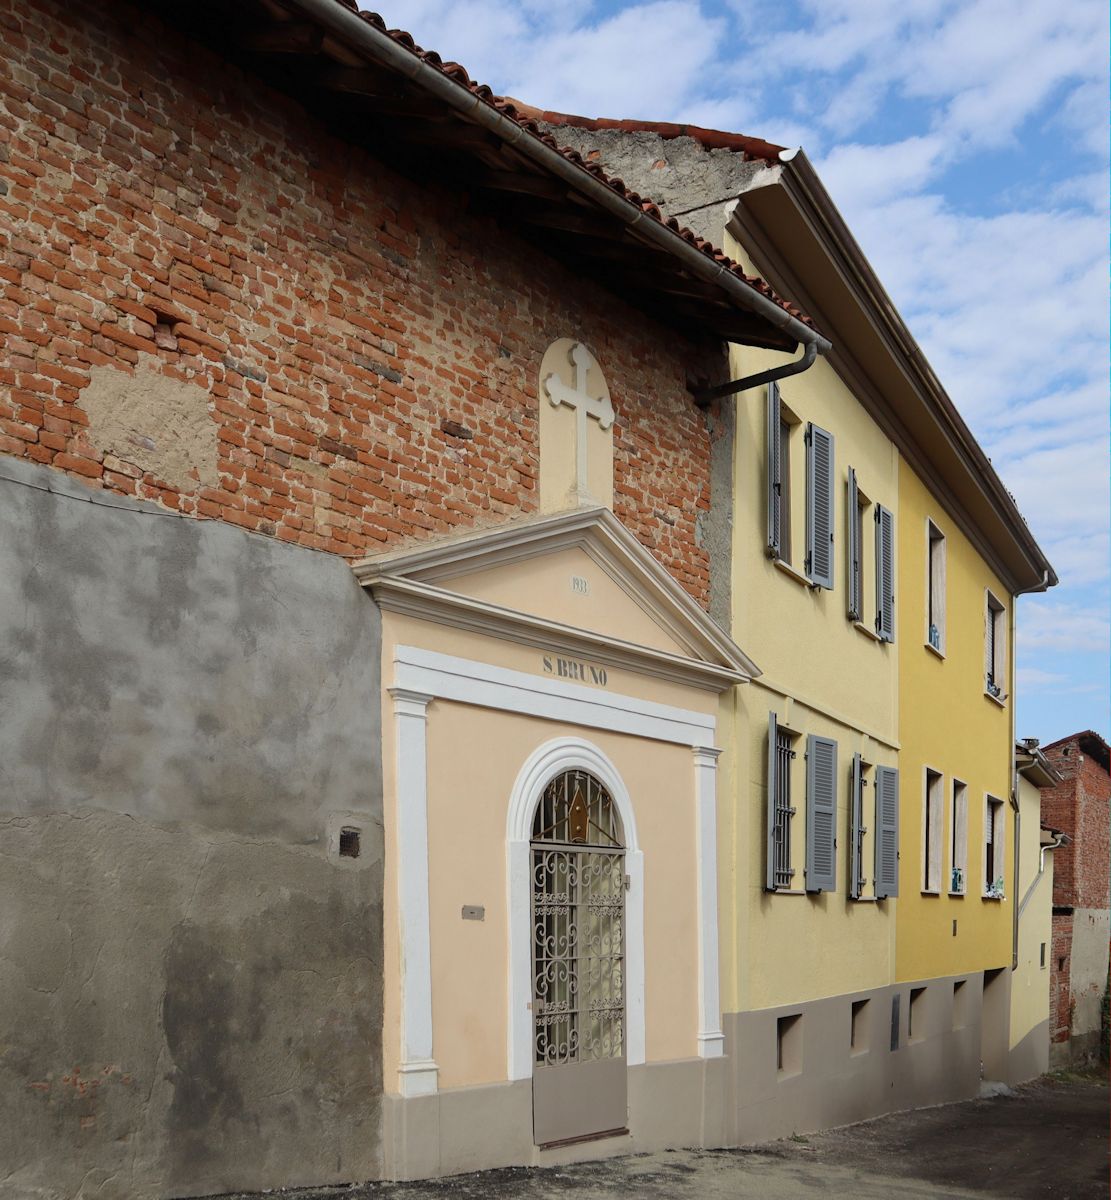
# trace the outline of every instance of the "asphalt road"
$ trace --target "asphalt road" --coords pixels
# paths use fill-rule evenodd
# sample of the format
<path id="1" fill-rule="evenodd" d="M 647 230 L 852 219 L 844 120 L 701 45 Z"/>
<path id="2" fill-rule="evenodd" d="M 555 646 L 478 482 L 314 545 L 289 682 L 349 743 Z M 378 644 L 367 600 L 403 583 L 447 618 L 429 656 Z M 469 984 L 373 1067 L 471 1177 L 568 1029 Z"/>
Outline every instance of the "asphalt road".
<path id="1" fill-rule="evenodd" d="M 1062 1082 L 1048 1078 L 1026 1085 L 1011 1095 L 898 1114 L 855 1126 L 742 1150 L 664 1152 L 544 1169 L 511 1168 L 428 1182 L 399 1184 L 377 1183 L 273 1193 L 289 1200 L 594 1200 L 617 1196 L 662 1200 L 960 1200 L 993 1197 L 1009 1200 L 1108 1200 L 1108 1090 L 1106 1081 L 1077 1080 Z"/>

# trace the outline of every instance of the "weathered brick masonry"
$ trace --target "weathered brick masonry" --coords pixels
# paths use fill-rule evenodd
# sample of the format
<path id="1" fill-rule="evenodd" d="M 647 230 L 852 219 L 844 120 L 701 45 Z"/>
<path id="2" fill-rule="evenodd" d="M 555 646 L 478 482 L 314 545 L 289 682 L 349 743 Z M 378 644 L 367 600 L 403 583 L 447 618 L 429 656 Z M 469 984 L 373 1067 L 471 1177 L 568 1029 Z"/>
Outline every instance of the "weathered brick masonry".
<path id="1" fill-rule="evenodd" d="M 366 153 L 333 137 L 319 121 L 136 6 L 64 6 L 53 0 L 0 0 L 4 69 L 0 76 L 0 330 L 7 344 L 0 368 L 0 452 L 43 462 L 107 488 L 337 554 L 359 556 L 407 538 L 498 521 L 536 508 L 538 368 L 543 349 L 559 335 L 587 340 L 606 369 L 616 413 L 616 513 L 703 604 L 710 588 L 707 555 L 698 545 L 697 514 L 709 505 L 709 434 L 684 385 L 692 359 L 715 351 L 680 339 L 489 220 L 466 212 L 465 196 L 409 182 Z M 157 380 L 188 409 L 192 389 L 202 389 L 211 422 L 184 439 L 176 473 L 154 458 L 178 432 L 178 416 L 154 420 L 149 435 L 121 439 L 117 411 L 106 401 L 99 423 L 92 402 L 124 384 L 114 373 L 133 373 L 147 394 Z"/>

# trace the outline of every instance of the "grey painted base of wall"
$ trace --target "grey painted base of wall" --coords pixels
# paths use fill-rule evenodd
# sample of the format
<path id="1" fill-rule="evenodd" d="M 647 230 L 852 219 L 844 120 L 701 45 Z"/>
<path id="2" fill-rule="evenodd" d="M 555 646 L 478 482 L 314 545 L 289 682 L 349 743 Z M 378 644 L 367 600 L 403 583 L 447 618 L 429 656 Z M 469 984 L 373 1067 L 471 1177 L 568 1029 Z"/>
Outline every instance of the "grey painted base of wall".
<path id="1" fill-rule="evenodd" d="M 783 1007 L 725 1015 L 724 1026 L 731 1073 L 727 1126 L 729 1144 L 744 1145 L 856 1122 L 899 1110 L 951 1102 L 977 1096 L 981 1079 L 981 1061 L 995 1060 L 997 1070 L 986 1069 L 989 1078 L 1005 1076 L 1010 971 L 1003 971 L 986 1006 L 982 975 L 950 977 L 903 984 Z M 777 1067 L 777 1031 L 779 1019 L 799 1017 L 785 1070 Z M 851 1044 L 853 1002 L 867 1003 L 858 1023 L 857 1045 Z M 914 1003 L 911 1027 L 911 991 L 923 988 Z M 992 1027 L 984 1027 L 985 1011 Z"/>
<path id="2" fill-rule="evenodd" d="M 531 1080 L 444 1090 L 433 1096 L 408 1098 L 387 1094 L 383 1104 L 382 1141 L 384 1178 L 400 1180 L 443 1176 L 503 1166 L 552 1165 L 669 1148 L 721 1146 L 725 1136 L 725 1090 L 729 1071 L 725 1060 L 692 1059 L 630 1067 L 628 1081 L 629 1110 L 628 1135 L 546 1150 L 533 1145 Z"/>

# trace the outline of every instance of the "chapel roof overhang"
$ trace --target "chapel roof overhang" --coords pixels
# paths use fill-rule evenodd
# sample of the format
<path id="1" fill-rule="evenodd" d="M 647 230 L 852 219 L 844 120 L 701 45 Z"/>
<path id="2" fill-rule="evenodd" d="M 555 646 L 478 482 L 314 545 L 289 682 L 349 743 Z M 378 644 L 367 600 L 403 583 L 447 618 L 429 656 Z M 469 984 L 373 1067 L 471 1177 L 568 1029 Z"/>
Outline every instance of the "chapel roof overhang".
<path id="1" fill-rule="evenodd" d="M 341 137 L 362 146 L 412 177 L 436 180 L 467 191 L 471 207 L 486 212 L 654 318 L 689 334 L 790 352 L 801 342 L 823 341 L 804 312 L 778 296 L 764 280 L 748 275 L 719 249 L 662 212 L 658 206 L 571 149 L 562 146 L 514 103 L 471 79 L 464 68 L 418 46 L 408 32 L 388 29 L 379 14 L 359 11 L 354 0 L 240 0 L 233 6 L 218 0 L 195 0 L 187 5 L 162 5 L 167 17 L 280 90 L 294 95 Z"/>
<path id="2" fill-rule="evenodd" d="M 360 560 L 351 565 L 358 580 L 384 609 L 532 646 L 551 648 L 554 644 L 598 662 L 679 683 L 719 691 L 761 675 L 760 669 L 654 558 L 608 509 L 590 506 L 506 522 L 495 527 L 448 536 Z M 454 580 L 513 563 L 527 570 L 527 561 L 571 549 L 581 550 L 620 587 L 628 601 L 644 612 L 677 644 L 677 653 L 628 641 L 614 634 L 582 628 L 474 597 L 452 587 Z M 621 629 L 621 615 L 614 613 L 613 629 Z"/>

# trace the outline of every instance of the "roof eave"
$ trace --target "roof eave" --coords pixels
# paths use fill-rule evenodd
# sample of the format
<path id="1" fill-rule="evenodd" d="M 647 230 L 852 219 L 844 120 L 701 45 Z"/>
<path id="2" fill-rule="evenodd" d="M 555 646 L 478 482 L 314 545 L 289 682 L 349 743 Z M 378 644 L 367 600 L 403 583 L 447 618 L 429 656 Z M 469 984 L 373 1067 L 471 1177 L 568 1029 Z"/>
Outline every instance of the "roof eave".
<path id="1" fill-rule="evenodd" d="M 803 150 L 799 150 L 771 165 L 754 164 L 749 187 L 738 196 L 738 203 L 766 188 L 777 186 L 796 208 L 814 238 L 848 284 L 859 305 L 881 329 L 915 391 L 931 411 L 950 446 L 955 451 L 973 483 L 982 489 L 1007 529 L 1027 570 L 1023 573 L 1011 567 L 1003 573 L 1015 592 L 1044 591 L 1060 582 L 1052 566 L 1032 534 L 1019 509 L 934 372 Z"/>

